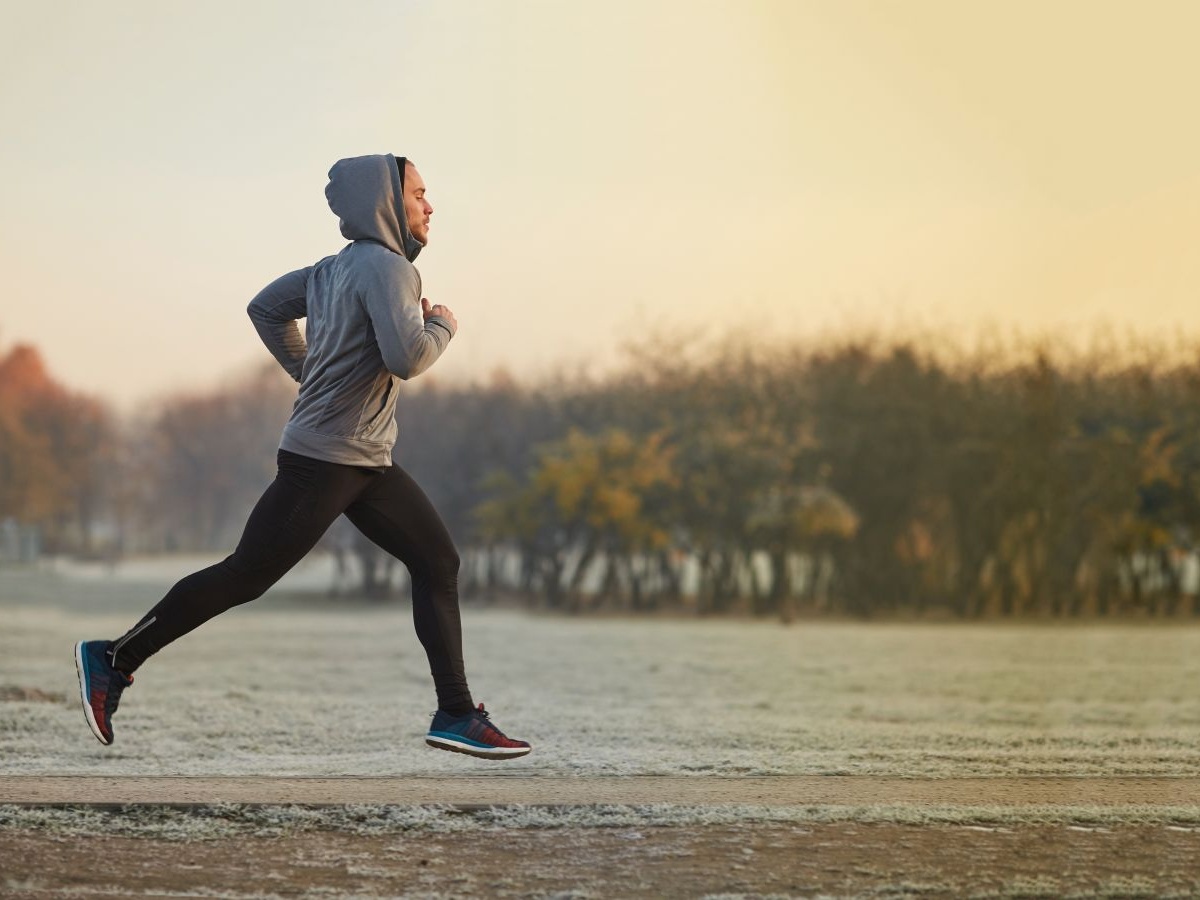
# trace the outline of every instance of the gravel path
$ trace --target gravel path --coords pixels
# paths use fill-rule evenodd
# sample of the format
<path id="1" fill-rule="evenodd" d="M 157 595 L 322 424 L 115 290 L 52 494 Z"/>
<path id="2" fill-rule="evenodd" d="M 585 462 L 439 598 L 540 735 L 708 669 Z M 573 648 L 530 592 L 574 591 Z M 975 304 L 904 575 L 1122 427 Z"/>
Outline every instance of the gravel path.
<path id="1" fill-rule="evenodd" d="M 528 898 L 698 898 L 751 900 L 817 898 L 1016 900 L 1022 898 L 1192 898 L 1200 896 L 1195 869 L 1200 833 L 1166 827 L 1081 828 L 1070 826 L 1032 826 L 1019 829 L 843 823 L 810 825 L 516 829 L 491 829 L 460 834 L 409 832 L 372 836 L 325 832 L 184 842 L 110 836 L 100 829 L 92 835 L 64 837 L 38 832 L 0 830 L 0 896 L 18 898 L 222 897 L 231 900 L 273 900 L 279 898 L 379 897 L 436 900 L 467 897 Z"/>

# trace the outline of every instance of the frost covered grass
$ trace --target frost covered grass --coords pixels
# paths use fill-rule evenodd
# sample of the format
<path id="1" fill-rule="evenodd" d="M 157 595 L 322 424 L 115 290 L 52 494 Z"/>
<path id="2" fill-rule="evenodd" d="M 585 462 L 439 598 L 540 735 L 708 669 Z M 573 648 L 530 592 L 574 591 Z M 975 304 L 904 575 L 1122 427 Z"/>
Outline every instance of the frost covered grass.
<path id="1" fill-rule="evenodd" d="M 1200 767 L 1200 712 L 1192 689 L 1200 676 L 1200 627 L 1184 625 L 1012 625 L 801 623 L 563 618 L 464 608 L 465 648 L 472 688 L 507 732 L 534 742 L 534 754 L 500 765 L 428 749 L 422 739 L 434 701 L 424 655 L 413 633 L 408 606 L 273 596 L 230 612 L 168 648 L 140 671 L 116 718 L 117 742 L 105 749 L 89 734 L 77 702 L 71 646 L 79 638 L 116 637 L 156 601 L 167 585 L 57 576 L 42 572 L 0 572 L 0 774 L 172 775 L 707 774 L 861 774 L 918 777 L 1045 775 L 1195 775 Z"/>
<path id="2" fill-rule="evenodd" d="M 28 807 L 0 805 L 0 829 L 12 828 L 59 834 L 126 836 L 185 841 L 223 839 L 240 836 L 279 837 L 317 831 L 332 831 L 367 836 L 410 832 L 457 833 L 481 830 L 679 827 L 741 825 L 813 825 L 852 822 L 862 824 L 922 826 L 959 826 L 989 831 L 1026 826 L 1070 826 L 1080 830 L 1101 830 L 1128 826 L 1159 827 L 1191 832 L 1200 831 L 1200 806 L 1061 807 L 917 806 L 908 804 L 836 805 L 781 807 L 752 805 L 712 807 L 654 804 L 637 806 L 506 807 L 466 811 L 443 806 L 348 806 L 326 807 L 215 805 L 181 809 L 157 806 L 133 806 L 99 809 L 92 807 Z"/>

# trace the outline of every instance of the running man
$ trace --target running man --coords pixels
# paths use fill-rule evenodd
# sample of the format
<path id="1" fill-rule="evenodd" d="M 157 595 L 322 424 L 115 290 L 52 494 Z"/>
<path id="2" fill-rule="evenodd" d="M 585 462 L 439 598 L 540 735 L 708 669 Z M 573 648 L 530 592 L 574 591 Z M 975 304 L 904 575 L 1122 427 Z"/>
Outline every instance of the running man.
<path id="1" fill-rule="evenodd" d="M 335 519 L 343 513 L 366 537 L 404 563 L 411 574 L 414 626 L 428 658 L 439 704 L 425 740 L 433 747 L 490 759 L 514 758 L 530 753 L 530 744 L 506 737 L 489 719 L 482 703 L 475 707 L 465 676 L 457 584 L 459 558 L 448 531 L 423 491 L 393 459 L 398 382 L 420 375 L 440 357 L 458 328 L 451 309 L 422 298 L 421 279 L 412 262 L 427 242 L 431 209 L 423 180 L 411 160 L 387 154 L 343 159 L 331 168 L 325 195 L 349 243 L 336 255 L 280 277 L 252 299 L 247 311 L 266 347 L 300 387 L 280 444 L 277 475 L 253 510 L 235 552 L 220 563 L 182 579 L 135 626 L 117 640 L 79 641 L 74 650 L 84 712 L 92 732 L 105 746 L 114 742 L 112 720 L 123 690 L 133 683 L 133 674 L 151 655 L 229 608 L 258 598 L 304 557 Z M 307 318 L 304 337 L 295 322 Z"/>

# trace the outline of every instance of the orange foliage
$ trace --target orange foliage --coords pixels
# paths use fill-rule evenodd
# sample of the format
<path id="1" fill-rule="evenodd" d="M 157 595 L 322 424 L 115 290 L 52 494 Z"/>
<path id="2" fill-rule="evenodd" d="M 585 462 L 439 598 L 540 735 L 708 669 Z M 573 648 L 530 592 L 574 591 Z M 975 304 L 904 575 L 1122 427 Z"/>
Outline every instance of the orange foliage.
<path id="1" fill-rule="evenodd" d="M 14 518 L 21 522 L 51 526 L 51 532 L 69 522 L 82 526 L 94 506 L 98 476 L 97 467 L 112 430 L 109 412 L 98 400 L 69 391 L 50 375 L 37 348 L 19 343 L 6 354 L 0 354 L 0 519 Z"/>
<path id="2" fill-rule="evenodd" d="M 15 405 L 24 406 L 43 398 L 61 397 L 66 391 L 48 375 L 40 353 L 32 345 L 18 344 L 5 356 L 0 356 L 0 408 L 10 409 Z"/>

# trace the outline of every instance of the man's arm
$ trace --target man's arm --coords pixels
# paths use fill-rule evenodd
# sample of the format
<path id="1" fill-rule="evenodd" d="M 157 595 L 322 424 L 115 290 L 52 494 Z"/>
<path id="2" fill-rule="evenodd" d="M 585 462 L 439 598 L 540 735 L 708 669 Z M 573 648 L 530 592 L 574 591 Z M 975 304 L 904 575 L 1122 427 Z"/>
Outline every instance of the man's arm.
<path id="1" fill-rule="evenodd" d="M 404 261 L 397 261 L 392 264 L 380 267 L 362 295 L 365 307 L 373 326 L 385 366 L 393 374 L 406 380 L 426 371 L 440 356 L 457 330 L 452 314 L 425 316 L 422 302 L 420 277 L 413 266 Z"/>
<path id="2" fill-rule="evenodd" d="M 312 271 L 312 266 L 282 275 L 257 294 L 247 307 L 247 312 L 264 344 L 279 363 L 295 381 L 300 382 L 308 347 L 295 322 L 306 316 L 306 286 Z"/>

